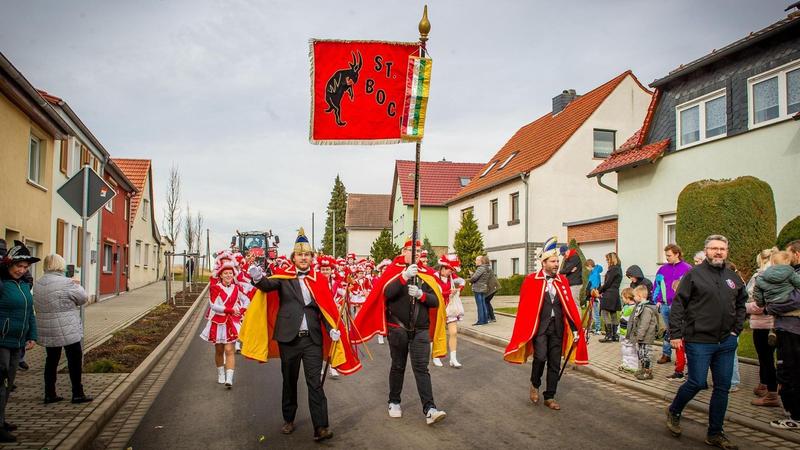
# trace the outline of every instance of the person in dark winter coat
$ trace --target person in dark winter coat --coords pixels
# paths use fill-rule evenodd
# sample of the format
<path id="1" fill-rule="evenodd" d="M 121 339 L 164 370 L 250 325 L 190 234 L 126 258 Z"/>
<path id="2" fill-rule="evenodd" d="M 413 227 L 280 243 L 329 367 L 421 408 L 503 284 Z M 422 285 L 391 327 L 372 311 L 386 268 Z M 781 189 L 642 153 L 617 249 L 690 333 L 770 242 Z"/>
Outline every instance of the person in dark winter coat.
<path id="1" fill-rule="evenodd" d="M 631 265 L 626 271 L 626 277 L 631 280 L 630 287 L 634 289 L 639 286 L 642 285 L 646 287 L 648 292 L 647 299 L 648 302 L 652 303 L 653 285 L 652 281 L 645 277 L 641 269 L 638 265 Z"/>
<path id="2" fill-rule="evenodd" d="M 578 253 L 576 249 L 570 249 L 565 245 L 560 248 L 560 253 L 563 259 L 559 273 L 566 276 L 569 283 L 571 292 L 578 308 L 580 311 L 580 293 L 583 283 L 583 272 L 580 255 Z"/>
<path id="3" fill-rule="evenodd" d="M 611 252 L 606 255 L 606 260 L 608 267 L 603 284 L 597 291 L 601 298 L 600 302 L 601 316 L 606 332 L 606 336 L 601 342 L 618 341 L 619 337 L 617 333 L 618 321 L 617 312 L 621 310 L 621 306 L 619 290 L 622 279 L 622 273 L 619 258 L 615 252 Z"/>
<path id="4" fill-rule="evenodd" d="M 683 409 L 700 391 L 707 388 L 708 371 L 711 371 L 714 384 L 709 405 L 709 422 L 705 444 L 727 449 L 736 448 L 724 434 L 723 423 L 727 408 L 729 391 L 731 387 L 739 335 L 744 327 L 748 295 L 743 280 L 726 265 L 729 245 L 726 236 L 712 235 L 705 239 L 706 260 L 689 271 L 680 282 L 670 311 L 669 330 L 670 342 L 674 349 L 684 347 L 689 364 L 686 382 L 681 385 L 667 411 L 667 428 L 676 437 L 681 435 L 680 419 Z"/>

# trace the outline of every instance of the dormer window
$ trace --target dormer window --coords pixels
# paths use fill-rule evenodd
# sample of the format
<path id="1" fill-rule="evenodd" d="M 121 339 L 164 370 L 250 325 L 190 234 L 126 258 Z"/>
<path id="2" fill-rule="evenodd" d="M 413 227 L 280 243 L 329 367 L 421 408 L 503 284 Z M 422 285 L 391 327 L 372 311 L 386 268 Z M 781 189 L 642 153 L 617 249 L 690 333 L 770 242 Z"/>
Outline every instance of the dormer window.
<path id="1" fill-rule="evenodd" d="M 499 167 L 498 170 L 502 169 L 516 156 L 518 152 L 515 151 L 509 155 Z"/>
<path id="2" fill-rule="evenodd" d="M 726 136 L 727 128 L 726 93 L 725 89 L 721 89 L 676 107 L 677 123 L 678 149 L 683 148 L 718 138 Z"/>
<path id="3" fill-rule="evenodd" d="M 498 161 L 493 161 L 484 171 L 480 176 L 481 178 L 485 176 L 496 166 L 497 162 Z"/>

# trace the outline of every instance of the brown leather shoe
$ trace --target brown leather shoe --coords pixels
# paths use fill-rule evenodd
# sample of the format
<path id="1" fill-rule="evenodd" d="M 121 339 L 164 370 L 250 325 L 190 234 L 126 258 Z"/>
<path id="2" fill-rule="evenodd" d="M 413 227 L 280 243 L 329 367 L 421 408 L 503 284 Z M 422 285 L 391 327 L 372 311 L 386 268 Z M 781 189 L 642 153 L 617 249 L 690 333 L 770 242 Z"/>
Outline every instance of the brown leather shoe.
<path id="1" fill-rule="evenodd" d="M 662 354 L 662 356 L 657 360 L 657 364 L 663 364 L 671 362 L 671 358 L 667 356 Z"/>
<path id="2" fill-rule="evenodd" d="M 763 397 L 767 395 L 768 394 L 768 390 L 767 386 L 763 384 L 758 384 L 753 390 L 754 395 L 758 396 L 759 397 Z"/>
<path id="3" fill-rule="evenodd" d="M 295 429 L 293 422 L 285 422 L 281 428 L 281 433 L 284 434 L 291 434 Z"/>
<path id="4" fill-rule="evenodd" d="M 324 427 L 320 427 L 315 431 L 314 436 L 314 441 L 318 442 L 324 440 L 329 439 L 333 437 L 333 432 L 328 429 L 329 428 Z"/>
<path id="5" fill-rule="evenodd" d="M 559 410 L 561 409 L 559 404 L 553 399 L 548 399 L 544 401 L 544 405 L 549 408 L 553 410 Z"/>
<path id="6" fill-rule="evenodd" d="M 751 404 L 755 406 L 772 407 L 777 407 L 781 406 L 781 402 L 779 396 L 777 392 L 769 392 L 763 397 L 759 397 L 752 400 Z"/>
<path id="7" fill-rule="evenodd" d="M 534 404 L 538 404 L 539 400 L 539 393 L 536 387 L 531 386 L 530 389 L 530 399 Z"/>

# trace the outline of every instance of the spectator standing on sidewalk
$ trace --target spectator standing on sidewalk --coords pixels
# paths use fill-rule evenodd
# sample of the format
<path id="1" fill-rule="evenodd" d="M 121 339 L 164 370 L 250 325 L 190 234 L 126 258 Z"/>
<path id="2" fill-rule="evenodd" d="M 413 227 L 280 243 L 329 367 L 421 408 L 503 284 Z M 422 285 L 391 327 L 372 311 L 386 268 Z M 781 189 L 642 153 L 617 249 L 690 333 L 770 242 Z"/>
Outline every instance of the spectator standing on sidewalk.
<path id="1" fill-rule="evenodd" d="M 487 318 L 488 322 L 496 322 L 496 317 L 491 302 L 493 298 L 500 288 L 499 282 L 494 272 L 491 272 L 487 287 L 487 293 L 485 299 L 485 305 L 487 313 Z M 489 263 L 488 257 L 484 257 L 487 264 Z"/>
<path id="2" fill-rule="evenodd" d="M 615 252 L 611 252 L 605 256 L 608 267 L 603 285 L 596 291 L 602 296 L 600 302 L 601 316 L 606 332 L 605 337 L 599 342 L 615 342 L 619 340 L 617 333 L 618 320 L 617 316 L 617 312 L 621 310 L 621 306 L 619 294 L 619 290 L 622 279 L 622 273 L 619 258 Z"/>
<path id="3" fill-rule="evenodd" d="M 727 407 L 735 356 L 738 343 L 737 338 L 744 326 L 747 295 L 744 285 L 739 276 L 726 265 L 729 247 L 728 239 L 721 235 L 711 235 L 705 239 L 706 261 L 695 267 L 685 275 L 679 284 L 670 315 L 670 335 L 673 348 L 685 347 L 688 364 L 688 377 L 678 390 L 674 399 L 667 409 L 667 428 L 676 437 L 681 435 L 680 419 L 683 409 L 702 389 L 706 389 L 708 372 L 712 373 L 713 387 L 709 409 L 709 422 L 705 443 L 728 450 L 739 448 L 724 435 L 723 423 Z"/>
<path id="4" fill-rule="evenodd" d="M 587 297 L 591 299 L 590 303 L 592 308 L 593 334 L 599 334 L 601 329 L 600 322 L 600 303 L 599 299 L 592 296 L 591 293 L 600 288 L 602 280 L 600 275 L 603 271 L 603 266 L 597 264 L 591 259 L 587 259 L 586 264 L 586 269 L 589 270 L 588 284 L 586 289 Z"/>
<path id="5" fill-rule="evenodd" d="M 583 283 L 583 279 L 581 259 L 576 249 L 570 249 L 565 245 L 560 246 L 560 253 L 563 258 L 562 264 L 559 273 L 566 276 L 569 283 L 572 296 L 579 311 L 581 310 L 580 303 L 580 293 Z"/>
<path id="6" fill-rule="evenodd" d="M 641 268 L 637 265 L 631 265 L 626 271 L 626 277 L 631 281 L 629 287 L 633 289 L 641 285 L 646 287 L 648 292 L 647 298 L 648 302 L 652 300 L 653 289 L 653 285 L 652 281 L 645 277 Z"/>
<path id="7" fill-rule="evenodd" d="M 800 289 L 795 289 L 789 296 L 789 301 L 780 303 L 768 303 L 765 308 L 766 312 L 775 316 L 775 326 L 777 338 L 777 382 L 781 385 L 780 396 L 784 407 L 790 415 L 790 419 L 780 419 L 769 422 L 773 428 L 800 430 L 800 317 L 783 315 L 800 309 Z M 800 239 L 788 243 L 786 250 L 790 252 L 792 256 L 791 264 L 795 271 L 800 274 Z"/>
<path id="8" fill-rule="evenodd" d="M 664 248 L 664 252 L 666 263 L 661 266 L 657 272 L 653 295 L 653 299 L 667 327 L 667 332 L 664 337 L 661 357 L 657 360 L 657 364 L 663 364 L 671 362 L 672 350 L 669 340 L 669 321 L 671 305 L 675 296 L 675 289 L 681 279 L 693 267 L 683 259 L 682 249 L 677 244 L 671 243 Z M 676 351 L 677 364 L 671 379 L 682 379 L 685 363 L 685 355 L 682 348 Z"/>
<path id="9" fill-rule="evenodd" d="M 759 384 L 752 390 L 757 397 L 750 402 L 754 405 L 758 406 L 777 407 L 781 405 L 777 390 L 777 384 L 775 364 L 775 348 L 769 344 L 768 339 L 771 330 L 774 326 L 774 317 L 764 313 L 764 308 L 757 305 L 755 301 L 754 290 L 757 279 L 770 264 L 770 258 L 773 253 L 778 252 L 777 248 L 762 250 L 756 257 L 756 262 L 758 266 L 758 270 L 751 278 L 747 284 L 747 290 L 749 297 L 746 307 L 747 312 L 750 316 L 749 323 L 752 332 L 753 340 L 759 363 Z"/>
<path id="10" fill-rule="evenodd" d="M 488 323 L 488 317 L 485 302 L 486 295 L 488 291 L 488 285 L 489 279 L 492 273 L 492 270 L 487 257 L 483 256 L 477 256 L 475 262 L 477 267 L 470 280 L 472 284 L 472 289 L 476 303 L 477 309 L 477 322 L 472 325 L 484 325 Z"/>
<path id="11" fill-rule="evenodd" d="M 638 360 L 638 370 L 635 377 L 639 380 L 648 380 L 653 378 L 652 374 L 650 354 L 650 347 L 655 340 L 658 328 L 658 312 L 656 307 L 649 302 L 647 289 L 643 284 L 633 289 L 633 294 L 636 305 L 630 319 L 627 335 L 628 340 L 636 344 Z"/>
<path id="12" fill-rule="evenodd" d="M 82 384 L 82 349 L 83 327 L 80 316 L 80 306 L 86 303 L 88 298 L 86 291 L 78 282 L 65 276 L 65 261 L 59 254 L 51 254 L 44 258 L 44 275 L 36 281 L 33 296 L 38 334 L 38 344 L 45 347 L 46 353 L 44 376 L 44 403 L 54 403 L 64 399 L 56 393 L 57 371 L 63 349 L 67 359 L 72 391 L 72 403 L 82 403 L 93 401 L 92 397 L 86 396 Z"/>
<path id="13" fill-rule="evenodd" d="M 7 253 L 0 264 L 0 321 L 3 325 L 3 332 L 0 338 L 0 420 L 3 424 L 0 428 L 0 442 L 16 442 L 16 437 L 9 432 L 14 430 L 18 427 L 7 422 L 5 414 L 9 396 L 9 390 L 14 384 L 21 349 L 32 349 L 37 339 L 37 332 L 31 288 L 31 284 L 25 280 L 25 276 L 31 264 L 41 260 L 32 256 L 26 246 L 21 241 L 14 241 L 14 245 Z"/>

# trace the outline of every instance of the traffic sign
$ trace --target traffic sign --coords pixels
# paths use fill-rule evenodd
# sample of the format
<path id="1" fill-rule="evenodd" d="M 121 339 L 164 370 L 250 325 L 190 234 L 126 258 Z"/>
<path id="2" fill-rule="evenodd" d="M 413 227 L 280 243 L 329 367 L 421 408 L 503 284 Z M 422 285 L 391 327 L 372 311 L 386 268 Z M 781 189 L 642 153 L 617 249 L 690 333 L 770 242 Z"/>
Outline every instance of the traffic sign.
<path id="1" fill-rule="evenodd" d="M 83 206 L 86 201 L 86 218 L 93 216 L 97 211 L 116 195 L 115 190 L 93 170 L 89 166 L 85 166 L 72 177 L 57 191 L 72 208 L 80 215 L 84 215 Z M 86 178 L 86 192 L 84 195 L 84 178 Z"/>

